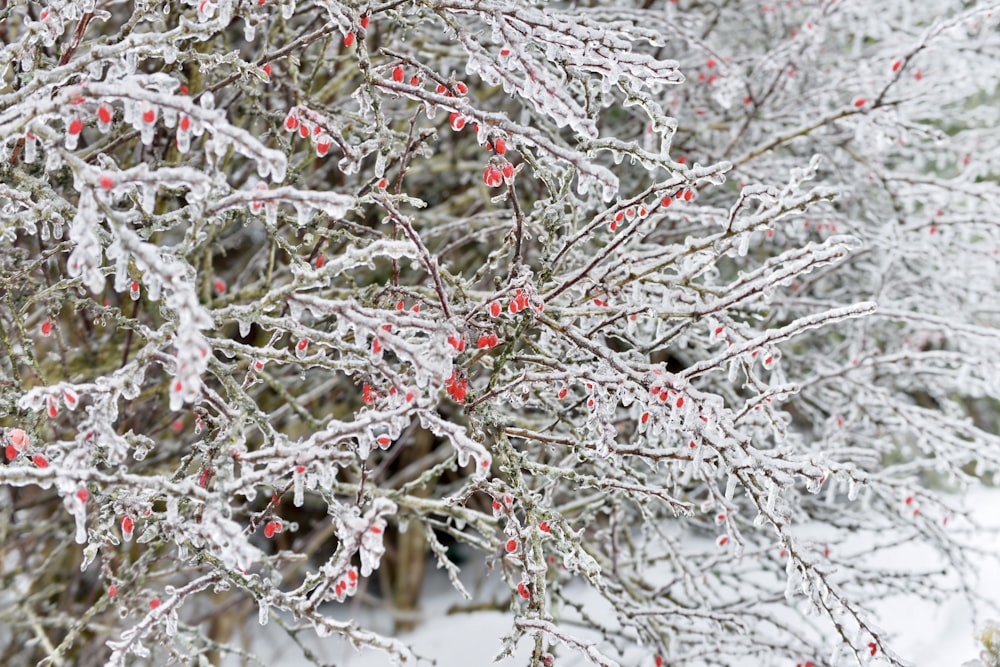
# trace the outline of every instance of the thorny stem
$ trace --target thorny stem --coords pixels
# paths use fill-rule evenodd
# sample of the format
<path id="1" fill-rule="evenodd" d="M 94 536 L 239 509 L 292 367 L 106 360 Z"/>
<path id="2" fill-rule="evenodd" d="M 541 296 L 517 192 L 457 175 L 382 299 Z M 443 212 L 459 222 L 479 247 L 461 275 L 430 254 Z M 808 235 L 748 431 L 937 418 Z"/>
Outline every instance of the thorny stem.
<path id="1" fill-rule="evenodd" d="M 450 321 L 451 313 L 437 264 L 413 227 L 410 220 L 401 214 L 392 202 L 387 196 L 375 196 L 377 200 L 389 214 L 391 219 L 401 227 L 417 249 L 424 264 L 433 281 L 445 319 Z"/>

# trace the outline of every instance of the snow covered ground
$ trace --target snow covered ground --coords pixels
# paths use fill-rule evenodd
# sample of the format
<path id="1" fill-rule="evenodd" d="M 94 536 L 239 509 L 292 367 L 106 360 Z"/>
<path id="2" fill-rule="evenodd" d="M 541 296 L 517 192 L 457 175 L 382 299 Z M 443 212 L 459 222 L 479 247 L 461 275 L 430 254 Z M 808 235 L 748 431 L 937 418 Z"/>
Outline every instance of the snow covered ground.
<path id="1" fill-rule="evenodd" d="M 975 611 L 964 598 L 957 594 L 940 605 L 911 594 L 884 600 L 874 605 L 879 626 L 894 637 L 897 652 L 911 664 L 921 667 L 957 667 L 978 656 L 979 650 L 975 637 L 979 623 L 1000 616 L 985 605 Z M 446 612 L 451 606 L 468 604 L 450 587 L 446 575 L 431 569 L 425 583 L 422 612 L 424 620 L 416 630 L 401 637 L 428 666 L 432 659 L 437 667 L 474 667 L 491 664 L 501 647 L 500 638 L 510 630 L 510 614 L 493 611 L 481 611 L 450 615 Z M 342 640 L 332 637 L 327 639 L 314 638 L 307 643 L 320 659 L 339 667 L 387 667 L 392 664 L 384 653 L 366 650 L 359 653 Z M 294 667 L 310 664 L 280 636 L 281 630 L 273 622 L 264 629 L 249 627 L 249 636 L 256 637 L 254 648 L 266 664 Z M 968 499 L 974 518 L 985 527 L 1000 529 L 1000 490 L 976 491 Z M 392 621 L 386 614 L 364 608 L 356 599 L 344 606 L 341 618 L 355 617 L 361 626 L 384 633 L 391 633 Z M 1000 606 L 1000 562 L 987 558 L 977 558 L 979 573 L 978 591 Z M 483 579 L 477 598 L 481 599 L 504 599 L 506 594 L 496 573 Z M 514 655 L 495 664 L 511 667 L 527 665 L 530 652 L 529 642 L 524 640 Z M 1000 557 L 1000 532 L 983 532 L 977 544 Z M 911 549 L 905 557 L 907 566 L 921 570 L 934 564 Z M 591 612 L 601 606 L 594 593 L 581 585 L 578 593 Z M 653 656 L 637 647 L 634 664 L 640 667 L 653 667 Z M 567 653 L 559 662 L 561 667 L 577 667 L 588 663 L 580 656 Z M 477 577 L 469 576 L 468 582 L 471 593 Z"/>

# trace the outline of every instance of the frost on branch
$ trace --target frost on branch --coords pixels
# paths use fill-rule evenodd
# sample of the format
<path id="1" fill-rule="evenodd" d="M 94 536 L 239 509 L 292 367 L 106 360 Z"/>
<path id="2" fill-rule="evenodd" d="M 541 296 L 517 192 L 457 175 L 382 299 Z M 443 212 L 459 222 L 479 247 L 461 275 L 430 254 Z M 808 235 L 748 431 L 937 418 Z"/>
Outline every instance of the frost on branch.
<path id="1" fill-rule="evenodd" d="M 464 596 L 484 568 L 507 590 L 510 631 L 496 651 L 530 650 L 532 666 L 561 662 L 676 665 L 913 664 L 874 602 L 897 593 L 938 601 L 954 587 L 973 591 L 961 491 L 997 475 L 998 357 L 997 111 L 990 101 L 1000 7 L 988 1 L 951 5 L 894 0 L 879 11 L 844 2 L 725 3 L 710 10 L 686 1 L 562 7 L 535 2 L 305 3 L 210 1 L 126 6 L 66 2 L 8 7 L 0 55 L 0 439 L 5 586 L 0 593 L 0 634 L 13 664 L 100 662 L 153 664 L 246 650 L 237 627 L 200 620 L 240 610 L 235 626 L 278 621 L 295 643 L 332 634 L 405 663 L 416 659 L 402 640 L 366 628 L 358 606 L 392 606 L 398 631 L 410 628 L 429 554 Z M 885 562 L 914 562 L 911 550 L 936 554 L 933 565 L 902 570 Z"/>

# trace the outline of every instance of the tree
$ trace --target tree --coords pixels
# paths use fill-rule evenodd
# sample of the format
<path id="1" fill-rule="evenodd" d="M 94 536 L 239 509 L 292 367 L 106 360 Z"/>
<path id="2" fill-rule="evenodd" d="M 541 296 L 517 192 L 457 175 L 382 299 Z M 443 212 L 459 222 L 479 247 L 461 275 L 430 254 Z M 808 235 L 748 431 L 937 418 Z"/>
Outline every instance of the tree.
<path id="1" fill-rule="evenodd" d="M 249 609 L 282 623 L 296 642 L 303 626 L 414 662 L 405 642 L 332 617 L 328 610 L 377 579 L 381 597 L 414 609 L 426 552 L 463 592 L 455 548 L 486 558 L 509 583 L 511 628 L 503 650 L 530 641 L 534 666 L 574 653 L 597 665 L 800 664 L 907 664 L 869 612 L 872 601 L 899 592 L 932 597 L 972 585 L 959 491 L 997 471 L 998 277 L 996 86 L 998 2 L 890 2 L 876 12 L 849 1 L 557 3 L 450 0 L 446 2 L 66 2 L 37 7 L 18 2 L 3 6 L 0 101 L 3 371 L 2 640 L 12 664 L 199 663 L 240 649 L 233 632 Z M 935 550 L 944 564 L 927 571 L 885 565 L 879 554 L 911 545 Z M 598 617 L 574 602 L 581 582 L 601 595 L 611 611 Z"/>

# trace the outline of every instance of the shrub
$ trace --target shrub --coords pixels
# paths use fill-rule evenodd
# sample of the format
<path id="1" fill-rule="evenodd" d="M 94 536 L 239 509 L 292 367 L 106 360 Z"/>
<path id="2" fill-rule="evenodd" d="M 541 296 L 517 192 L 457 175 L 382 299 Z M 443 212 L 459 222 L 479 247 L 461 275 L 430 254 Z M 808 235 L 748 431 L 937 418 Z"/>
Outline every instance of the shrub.
<path id="1" fill-rule="evenodd" d="M 897 1 L 872 10 L 847 2 L 506 3 L 490 0 L 413 3 L 242 1 L 102 3 L 70 1 L 2 8 L 0 120 L 3 417 L 1 637 L 12 664 L 107 664 L 215 661 L 239 647 L 234 631 L 254 607 L 262 624 L 277 615 L 296 642 L 305 627 L 413 662 L 404 641 L 335 618 L 329 610 L 377 579 L 381 597 L 413 610 L 427 552 L 465 593 L 452 547 L 458 544 L 497 567 L 510 591 L 511 630 L 501 650 L 529 640 L 534 666 L 575 651 L 594 664 L 788 664 L 905 663 L 870 613 L 870 603 L 894 593 L 940 596 L 957 580 L 878 557 L 930 547 L 962 581 L 973 569 L 954 538 L 963 516 L 958 490 L 997 469 L 997 211 L 994 3 Z M 592 613 L 578 603 L 581 584 L 607 601 L 608 613 Z"/>

